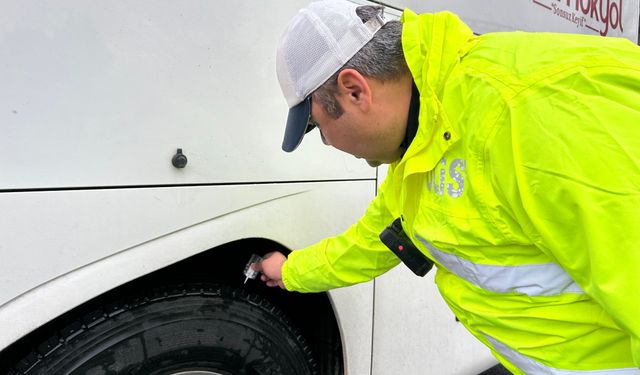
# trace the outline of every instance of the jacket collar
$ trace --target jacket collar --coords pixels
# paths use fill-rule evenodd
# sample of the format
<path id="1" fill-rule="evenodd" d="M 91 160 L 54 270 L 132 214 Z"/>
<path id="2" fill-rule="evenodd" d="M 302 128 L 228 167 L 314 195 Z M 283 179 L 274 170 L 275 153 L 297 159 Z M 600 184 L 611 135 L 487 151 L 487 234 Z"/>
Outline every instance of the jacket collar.
<path id="1" fill-rule="evenodd" d="M 443 109 L 442 100 L 445 83 L 451 71 L 473 44 L 474 37 L 472 31 L 456 16 L 450 12 L 430 13 L 418 15 L 407 9 L 402 16 L 403 27 L 402 34 L 402 42 L 404 54 L 415 83 L 420 93 L 420 102 L 419 125 L 415 138 L 398 164 L 399 168 L 403 166 L 405 177 L 410 174 L 432 170 L 448 149 L 460 139 L 459 129 L 450 121 Z"/>
<path id="2" fill-rule="evenodd" d="M 420 99 L 420 95 L 418 90 L 414 82 L 412 82 L 412 88 L 407 124 L 405 137 L 403 141 L 400 146 L 402 150 L 403 156 L 413 141 L 417 133 L 419 125 Z"/>

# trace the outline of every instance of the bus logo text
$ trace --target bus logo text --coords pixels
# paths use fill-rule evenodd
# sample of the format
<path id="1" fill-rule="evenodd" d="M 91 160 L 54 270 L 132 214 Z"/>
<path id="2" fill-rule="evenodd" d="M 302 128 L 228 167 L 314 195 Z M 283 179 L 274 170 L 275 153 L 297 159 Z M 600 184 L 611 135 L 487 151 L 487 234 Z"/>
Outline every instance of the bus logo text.
<path id="1" fill-rule="evenodd" d="M 622 13 L 623 7 L 622 0 L 531 0 L 536 4 L 549 10 L 555 15 L 575 24 L 577 27 L 586 28 L 596 32 L 605 37 L 612 30 L 618 30 L 621 34 L 624 30 L 622 22 L 623 18 Z"/>

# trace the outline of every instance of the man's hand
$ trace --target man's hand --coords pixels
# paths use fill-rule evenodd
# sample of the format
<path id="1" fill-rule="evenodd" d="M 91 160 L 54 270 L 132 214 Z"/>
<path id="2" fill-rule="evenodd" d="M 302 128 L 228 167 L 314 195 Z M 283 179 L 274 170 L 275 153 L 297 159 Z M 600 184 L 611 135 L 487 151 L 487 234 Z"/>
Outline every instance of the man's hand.
<path id="1" fill-rule="evenodd" d="M 261 280 L 266 283 L 267 286 L 272 287 L 278 286 L 282 289 L 286 289 L 282 281 L 282 274 L 281 270 L 286 258 L 281 252 L 272 252 L 265 255 L 260 263 L 253 263 L 251 266 L 254 270 L 262 273 Z"/>

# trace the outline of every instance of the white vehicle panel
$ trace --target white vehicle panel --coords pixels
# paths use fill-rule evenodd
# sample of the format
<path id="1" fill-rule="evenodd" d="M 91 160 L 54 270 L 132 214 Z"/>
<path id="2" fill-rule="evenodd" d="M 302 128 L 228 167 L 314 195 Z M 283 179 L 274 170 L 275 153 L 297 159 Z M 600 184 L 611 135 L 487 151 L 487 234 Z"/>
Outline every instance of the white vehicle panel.
<path id="1" fill-rule="evenodd" d="M 280 150 L 287 108 L 275 75 L 275 46 L 289 19 L 308 1 L 296 0 L 272 2 L 256 1 L 214 1 L 198 0 L 180 4 L 166 0 L 89 2 L 78 0 L 25 2 L 20 0 L 3 1 L 0 16 L 0 83 L 0 122 L 3 126 L 3 154 L 11 156 L 0 159 L 0 189 L 21 189 L 81 186 L 122 186 L 262 181 L 321 180 L 348 178 L 375 178 L 375 170 L 351 156 L 331 150 L 320 142 L 316 132 L 310 135 L 315 141 L 304 142 L 294 156 Z M 179 147 L 187 157 L 188 167 L 179 170 L 172 166 L 171 159 Z"/>
<path id="2" fill-rule="evenodd" d="M 0 225 L 3 240 L 0 245 L 3 260 L 0 264 L 0 322 L 0 350 L 32 330 L 81 303 L 128 281 L 218 245 L 241 238 L 252 237 L 268 238 L 293 249 L 304 247 L 323 238 L 343 231 L 362 214 L 375 193 L 373 181 L 342 183 L 272 184 L 256 189 L 250 185 L 209 187 L 130 189 L 13 193 L 0 194 L 0 205 L 6 214 L 0 216 Z M 344 330 L 342 339 L 351 374 L 369 374 L 373 300 L 373 282 L 330 293 L 340 327 Z M 25 214 L 37 207 L 40 217 L 29 226 L 19 221 L 35 217 Z M 26 227 L 33 228 L 34 233 L 24 233 Z M 300 215 L 311 211 L 314 215 Z M 238 277 L 243 275 L 239 268 Z"/>
<path id="3" fill-rule="evenodd" d="M 434 279 L 435 268 L 423 278 L 416 276 L 405 266 L 401 264 L 386 274 L 376 279 L 375 292 L 373 355 L 373 374 L 392 374 L 415 375 L 428 374 L 451 375 L 467 375 L 478 374 L 496 364 L 496 360 L 491 354 L 488 348 L 474 337 L 459 323 L 437 290 Z M 390 301 L 403 301 L 394 303 Z"/>
<path id="4" fill-rule="evenodd" d="M 636 0 L 484 0 L 477 1 L 464 0 L 391 0 L 382 2 L 396 8 L 409 8 L 418 13 L 448 10 L 458 14 L 472 29 L 476 33 L 480 34 L 497 31 L 540 31 L 587 34 L 627 38 L 635 43 L 639 42 L 638 38 L 640 11 L 640 2 Z"/>
<path id="5" fill-rule="evenodd" d="M 225 216 L 259 207 L 277 206 L 271 216 L 255 216 L 235 229 L 224 232 L 237 236 L 224 239 L 229 241 L 247 236 L 277 239 L 284 245 L 293 249 L 308 245 L 322 238 L 342 231 L 361 214 L 374 193 L 373 181 L 348 183 L 339 188 L 340 183 L 312 184 L 268 184 L 257 189 L 251 185 L 207 187 L 157 188 L 11 193 L 0 194 L 0 204 L 4 214 L 0 216 L 0 227 L 2 231 L 0 273 L 0 304 L 32 288 L 73 270 L 123 251 L 205 222 L 218 220 Z M 323 226 L 315 225 L 315 217 L 323 219 Z M 326 200 L 341 201 L 341 205 L 334 206 Z M 298 217 L 300 212 L 314 212 L 302 218 Z M 36 233 L 25 233 L 23 228 L 31 228 Z M 368 195 L 361 194 L 362 188 L 371 191 Z M 222 240 L 212 234 L 211 242 Z M 335 207 L 344 208 L 344 212 L 335 211 Z M 341 192 L 327 193 L 338 188 Z M 37 216 L 29 215 L 30 212 L 38 212 Z M 333 206 L 334 210 L 326 211 Z"/>

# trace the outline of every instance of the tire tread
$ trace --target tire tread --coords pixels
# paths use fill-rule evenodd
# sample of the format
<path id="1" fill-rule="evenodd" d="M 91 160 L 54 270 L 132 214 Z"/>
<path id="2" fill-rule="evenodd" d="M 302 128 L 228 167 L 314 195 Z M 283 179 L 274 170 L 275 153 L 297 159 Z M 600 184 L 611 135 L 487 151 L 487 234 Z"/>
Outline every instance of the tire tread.
<path id="1" fill-rule="evenodd" d="M 79 313 L 76 317 L 51 333 L 48 338 L 41 343 L 8 370 L 8 374 L 32 375 L 39 364 L 66 346 L 70 341 L 91 329 L 117 317 L 126 312 L 155 303 L 191 296 L 231 298 L 245 301 L 268 314 L 287 330 L 289 335 L 296 340 L 305 357 L 309 359 L 308 364 L 312 371 L 310 375 L 318 374 L 317 364 L 313 358 L 312 351 L 305 338 L 295 327 L 291 325 L 286 315 L 265 298 L 257 294 L 247 292 L 243 290 L 217 284 L 203 283 L 191 283 L 187 284 L 171 284 L 155 287 L 145 292 L 138 291 L 124 297 L 108 302 L 100 307 Z"/>

